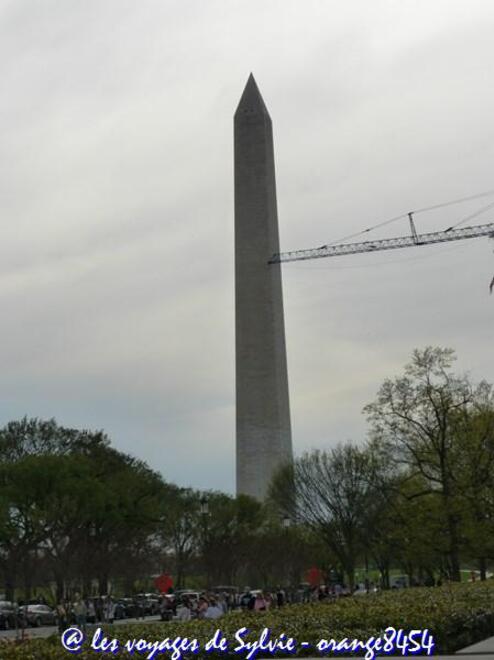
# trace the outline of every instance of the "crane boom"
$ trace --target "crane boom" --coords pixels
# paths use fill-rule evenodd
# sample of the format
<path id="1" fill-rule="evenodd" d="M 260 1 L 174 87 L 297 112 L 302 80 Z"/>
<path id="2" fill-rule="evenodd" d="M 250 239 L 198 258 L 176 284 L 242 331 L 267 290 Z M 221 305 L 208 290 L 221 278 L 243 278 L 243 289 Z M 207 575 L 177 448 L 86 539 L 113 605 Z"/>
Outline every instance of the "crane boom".
<path id="1" fill-rule="evenodd" d="M 486 236 L 494 237 L 494 223 L 461 228 L 450 228 L 443 231 L 420 234 L 413 233 L 412 235 L 372 241 L 326 245 L 316 248 L 274 254 L 268 263 L 282 263 L 328 257 L 351 255 L 361 253 L 420 246 L 438 243 L 475 238 Z M 410 217 L 413 230 L 413 222 Z"/>

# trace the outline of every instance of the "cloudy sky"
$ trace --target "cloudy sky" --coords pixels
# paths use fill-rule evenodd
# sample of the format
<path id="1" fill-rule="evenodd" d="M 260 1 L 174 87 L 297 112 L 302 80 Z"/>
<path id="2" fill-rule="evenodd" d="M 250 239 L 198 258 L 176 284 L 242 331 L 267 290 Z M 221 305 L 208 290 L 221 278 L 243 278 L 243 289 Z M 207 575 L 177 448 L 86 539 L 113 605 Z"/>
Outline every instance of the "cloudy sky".
<path id="1" fill-rule="evenodd" d="M 234 344 L 232 116 L 250 70 L 254 72 L 274 123 L 281 244 L 283 250 L 318 246 L 407 211 L 494 188 L 493 3 L 488 0 L 319 0 L 0 0 L 0 135 L 2 158 L 0 162 L 0 314 L 0 425 L 24 415 L 52 418 L 65 425 L 106 430 L 115 446 L 143 458 L 172 482 L 202 488 L 234 490 Z M 365 438 L 366 424 L 360 410 L 373 399 L 382 379 L 399 373 L 414 348 L 430 344 L 455 347 L 459 370 L 494 381 L 492 341 L 494 302 L 487 289 L 494 272 L 493 243 L 482 239 L 419 249 L 288 264 L 283 269 L 292 420 L 295 451 Z M 494 197 L 415 216 L 419 232 L 443 229 L 480 208 Z M 405 221 L 387 227 L 375 237 L 408 233 Z M 494 210 L 473 222 L 494 222 Z"/>

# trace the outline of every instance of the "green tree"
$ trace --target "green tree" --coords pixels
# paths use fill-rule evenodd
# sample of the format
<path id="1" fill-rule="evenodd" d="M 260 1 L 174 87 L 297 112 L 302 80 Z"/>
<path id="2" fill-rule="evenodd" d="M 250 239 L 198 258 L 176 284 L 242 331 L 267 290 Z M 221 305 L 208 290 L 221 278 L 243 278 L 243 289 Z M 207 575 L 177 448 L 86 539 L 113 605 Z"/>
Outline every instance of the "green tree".
<path id="1" fill-rule="evenodd" d="M 482 580 L 486 580 L 488 559 L 494 557 L 494 412 L 492 408 L 491 388 L 485 384 L 482 397 L 477 397 L 472 407 L 458 415 L 455 421 L 455 434 L 457 438 L 457 468 L 456 483 L 464 504 L 463 527 L 463 536 L 468 554 L 476 559 Z"/>
<path id="2" fill-rule="evenodd" d="M 376 471 L 380 469 L 372 452 L 365 448 L 359 448 L 348 443 L 330 450 L 306 453 L 291 465 L 285 466 L 275 476 L 270 491 L 271 496 L 280 508 L 295 520 L 311 529 L 327 546 L 329 550 L 338 560 L 348 579 L 349 585 L 353 589 L 357 562 L 365 553 L 367 546 L 367 535 L 370 523 L 376 516 Z"/>
<path id="3" fill-rule="evenodd" d="M 429 347 L 423 350 L 414 350 L 411 363 L 406 366 L 403 375 L 393 380 L 389 379 L 384 382 L 379 391 L 375 402 L 364 409 L 371 424 L 371 436 L 387 450 L 396 467 L 411 478 L 418 477 L 414 482 L 418 489 L 408 497 L 435 496 L 439 503 L 438 510 L 447 540 L 448 571 L 452 580 L 460 580 L 461 523 L 465 513 L 461 482 L 461 438 L 472 434 L 471 414 L 479 404 L 486 405 L 492 409 L 492 400 L 489 386 L 484 382 L 473 386 L 466 376 L 457 376 L 452 371 L 454 350 Z M 460 419 L 463 426 L 460 434 Z"/>
<path id="4" fill-rule="evenodd" d="M 200 502 L 201 496 L 199 492 L 188 488 L 181 489 L 177 488 L 170 492 L 167 502 L 166 514 L 163 519 L 161 530 L 161 545 L 165 552 L 172 553 L 176 588 L 183 588 L 187 572 L 192 569 L 193 560 L 200 550 L 201 534 L 202 530 L 201 525 Z"/>
<path id="5" fill-rule="evenodd" d="M 255 552 L 255 535 L 262 525 L 264 512 L 262 506 L 257 500 L 245 495 L 240 495 L 235 498 L 222 493 L 212 492 L 207 494 L 208 512 L 201 514 L 201 543 L 203 563 L 206 575 L 206 580 L 209 587 L 211 583 L 222 584 L 236 584 L 239 571 L 248 561 L 251 553 Z"/>
<path id="6" fill-rule="evenodd" d="M 109 578 L 128 573 L 131 565 L 135 575 L 148 575 L 156 552 L 155 545 L 158 530 L 166 514 L 166 502 L 172 488 L 142 462 L 112 448 L 106 434 L 62 428 L 52 420 L 48 422 L 24 419 L 19 422 L 12 422 L 0 430 L 0 558 L 6 577 L 6 593 L 12 598 L 18 577 L 22 574 L 27 597 L 30 591 L 36 558 L 42 556 L 53 571 L 59 598 L 63 595 L 68 580 L 82 581 L 84 590 L 89 590 L 93 578 L 98 578 L 100 594 L 107 592 Z"/>

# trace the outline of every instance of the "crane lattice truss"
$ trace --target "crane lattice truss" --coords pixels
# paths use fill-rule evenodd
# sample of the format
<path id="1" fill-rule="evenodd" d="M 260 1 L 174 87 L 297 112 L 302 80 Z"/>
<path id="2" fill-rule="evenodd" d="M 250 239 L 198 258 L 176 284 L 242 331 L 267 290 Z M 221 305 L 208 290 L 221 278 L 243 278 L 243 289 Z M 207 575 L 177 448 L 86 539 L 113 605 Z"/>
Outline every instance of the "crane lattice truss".
<path id="1" fill-rule="evenodd" d="M 417 234 L 412 218 L 410 217 L 412 235 L 379 240 L 361 242 L 327 245 L 317 248 L 287 252 L 276 254 L 270 259 L 269 263 L 282 263 L 328 257 L 351 255 L 361 253 L 421 246 L 426 245 L 488 236 L 494 239 L 494 223 L 460 228 L 450 228 L 444 231 L 421 234 Z"/>

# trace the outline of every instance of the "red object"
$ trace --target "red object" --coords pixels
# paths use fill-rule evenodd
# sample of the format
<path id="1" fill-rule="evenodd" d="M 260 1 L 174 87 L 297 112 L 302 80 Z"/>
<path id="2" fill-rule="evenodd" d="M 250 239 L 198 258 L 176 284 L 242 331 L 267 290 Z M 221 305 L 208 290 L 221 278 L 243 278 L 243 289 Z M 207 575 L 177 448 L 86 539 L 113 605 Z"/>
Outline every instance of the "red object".
<path id="1" fill-rule="evenodd" d="M 323 574 L 321 570 L 315 567 L 311 567 L 306 574 L 306 579 L 309 584 L 313 587 L 318 587 L 324 582 L 323 578 Z"/>
<path id="2" fill-rule="evenodd" d="M 162 593 L 168 593 L 169 589 L 173 587 L 173 582 L 171 577 L 167 574 L 162 574 L 154 580 L 155 587 Z"/>

